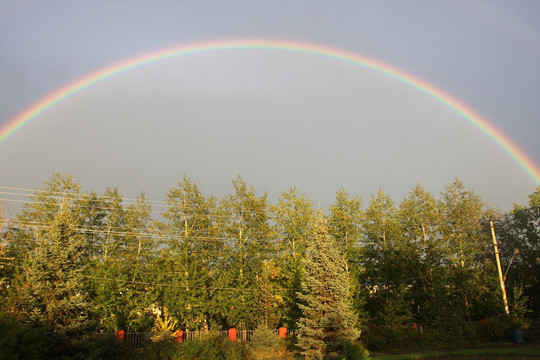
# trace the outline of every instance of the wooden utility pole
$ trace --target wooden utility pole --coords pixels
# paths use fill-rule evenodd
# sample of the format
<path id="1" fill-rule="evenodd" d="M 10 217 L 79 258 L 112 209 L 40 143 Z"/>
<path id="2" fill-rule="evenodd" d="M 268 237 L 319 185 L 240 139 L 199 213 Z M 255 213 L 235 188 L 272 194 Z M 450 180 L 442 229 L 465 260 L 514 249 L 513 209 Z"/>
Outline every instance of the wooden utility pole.
<path id="1" fill-rule="evenodd" d="M 499 278 L 503 296 L 503 300 L 506 314 L 509 314 L 509 309 L 508 304 L 505 287 L 505 284 L 502 272 L 498 248 L 495 233 L 493 223 L 494 222 L 490 221 L 491 230 L 493 241 L 495 252 L 496 259 Z"/>

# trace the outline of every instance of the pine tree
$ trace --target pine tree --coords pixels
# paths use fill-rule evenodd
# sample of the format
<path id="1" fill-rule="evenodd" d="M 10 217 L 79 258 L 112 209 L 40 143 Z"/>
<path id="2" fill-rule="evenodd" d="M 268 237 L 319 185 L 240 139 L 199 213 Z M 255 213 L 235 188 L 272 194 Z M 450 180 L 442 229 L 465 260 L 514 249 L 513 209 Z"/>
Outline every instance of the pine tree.
<path id="1" fill-rule="evenodd" d="M 359 336 L 359 331 L 355 328 L 357 317 L 353 310 L 351 302 L 350 284 L 348 274 L 346 270 L 346 261 L 339 251 L 335 243 L 329 235 L 324 221 L 320 213 L 312 242 L 308 246 L 305 257 L 305 281 L 302 285 L 303 292 L 298 295 L 303 304 L 299 304 L 303 314 L 299 321 L 299 331 L 298 344 L 302 349 L 306 359 L 317 359 L 328 358 L 330 353 L 334 351 L 340 351 L 345 343 L 355 341 Z"/>

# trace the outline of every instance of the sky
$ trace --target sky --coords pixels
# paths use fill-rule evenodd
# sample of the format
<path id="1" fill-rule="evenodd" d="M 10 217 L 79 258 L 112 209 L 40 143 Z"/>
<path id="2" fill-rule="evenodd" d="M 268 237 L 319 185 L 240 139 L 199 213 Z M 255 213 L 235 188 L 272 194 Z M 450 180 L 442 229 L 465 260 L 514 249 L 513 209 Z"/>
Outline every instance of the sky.
<path id="1" fill-rule="evenodd" d="M 326 210 L 342 187 L 368 205 L 370 197 L 381 189 L 398 203 L 418 184 L 436 195 L 457 178 L 478 193 L 491 206 L 507 212 L 515 203 L 524 204 L 539 185 L 493 140 L 443 103 L 392 77 L 357 64 L 308 53 L 273 49 L 246 48 L 198 52 L 153 62 L 133 68 L 89 86 L 46 110 L 0 144 L 0 200 L 13 213 L 27 197 L 21 189 L 40 189 L 53 172 L 72 174 L 85 190 L 104 192 L 107 187 L 116 187 L 128 199 L 144 191 L 149 199 L 159 201 L 185 175 L 198 183 L 204 194 L 220 197 L 233 192 L 232 179 L 239 175 L 260 194 L 267 192 L 272 203 L 292 186 Z M 480 115 L 521 149 L 537 166 L 540 162 L 540 100 L 540 2 L 535 0 L 499 1 L 362 0 L 310 1 L 185 0 L 167 1 L 0 0 L 0 131 L 17 116 L 51 94 L 88 75 L 112 65 L 169 48 L 238 40 L 291 42 L 342 51 L 385 64 L 430 84 Z"/>

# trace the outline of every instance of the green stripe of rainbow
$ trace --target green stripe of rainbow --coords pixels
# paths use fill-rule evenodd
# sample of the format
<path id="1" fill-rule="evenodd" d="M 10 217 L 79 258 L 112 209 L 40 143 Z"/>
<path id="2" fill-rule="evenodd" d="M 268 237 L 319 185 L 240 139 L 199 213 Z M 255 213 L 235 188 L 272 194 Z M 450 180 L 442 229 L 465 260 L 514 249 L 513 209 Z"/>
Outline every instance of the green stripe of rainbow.
<path id="1" fill-rule="evenodd" d="M 52 107 L 79 92 L 99 82 L 122 72 L 154 62 L 185 55 L 226 50 L 254 49 L 261 50 L 278 50 L 316 55 L 341 61 L 364 67 L 393 78 L 414 88 L 446 106 L 469 122 L 473 126 L 485 134 L 506 152 L 525 172 L 536 184 L 540 184 L 540 171 L 536 164 L 516 145 L 486 120 L 466 106 L 449 95 L 422 80 L 395 68 L 359 55 L 327 47 L 302 43 L 284 41 L 258 40 L 233 40 L 199 43 L 192 45 L 176 47 L 147 54 L 124 61 L 90 74 L 65 87 L 49 95 L 21 113 L 0 129 L 0 144 L 27 124 Z"/>

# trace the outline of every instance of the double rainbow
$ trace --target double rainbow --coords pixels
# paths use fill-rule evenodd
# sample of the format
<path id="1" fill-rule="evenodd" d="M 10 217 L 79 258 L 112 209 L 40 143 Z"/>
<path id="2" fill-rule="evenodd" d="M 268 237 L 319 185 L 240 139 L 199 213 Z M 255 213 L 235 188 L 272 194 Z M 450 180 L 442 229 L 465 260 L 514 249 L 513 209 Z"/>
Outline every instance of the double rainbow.
<path id="1" fill-rule="evenodd" d="M 175 57 L 201 53 L 244 49 L 261 50 L 285 51 L 320 56 L 360 66 L 377 72 L 397 80 L 423 93 L 446 106 L 459 115 L 491 139 L 519 165 L 535 184 L 540 184 L 540 169 L 522 150 L 485 119 L 459 101 L 428 83 L 403 71 L 380 62 L 353 53 L 318 45 L 285 41 L 267 40 L 227 40 L 229 41 L 206 42 L 192 45 L 175 47 L 142 55 L 110 66 L 90 74 L 52 93 L 21 113 L 0 129 L 0 144 L 26 125 L 43 113 L 59 103 L 97 83 L 123 72 L 152 63 Z"/>

